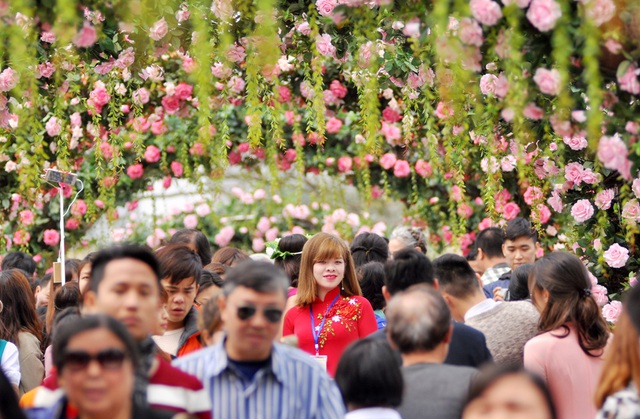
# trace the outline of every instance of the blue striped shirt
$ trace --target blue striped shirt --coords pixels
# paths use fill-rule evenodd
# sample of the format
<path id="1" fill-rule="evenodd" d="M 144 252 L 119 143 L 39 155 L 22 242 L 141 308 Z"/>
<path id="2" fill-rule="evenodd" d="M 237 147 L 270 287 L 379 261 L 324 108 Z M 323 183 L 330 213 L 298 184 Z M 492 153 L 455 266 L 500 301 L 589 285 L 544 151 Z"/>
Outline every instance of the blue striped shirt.
<path id="1" fill-rule="evenodd" d="M 341 396 L 337 387 L 320 365 L 307 354 L 299 350 L 274 343 L 271 358 L 271 363 L 257 372 L 252 380 L 248 380 L 245 376 L 230 365 L 222 342 L 214 346 L 208 347 L 173 361 L 173 365 L 182 370 L 199 378 L 210 396 L 212 407 L 212 417 L 220 419 L 233 418 L 254 419 L 273 418 L 292 418 L 298 419 L 311 418 L 343 418 L 345 413 Z"/>

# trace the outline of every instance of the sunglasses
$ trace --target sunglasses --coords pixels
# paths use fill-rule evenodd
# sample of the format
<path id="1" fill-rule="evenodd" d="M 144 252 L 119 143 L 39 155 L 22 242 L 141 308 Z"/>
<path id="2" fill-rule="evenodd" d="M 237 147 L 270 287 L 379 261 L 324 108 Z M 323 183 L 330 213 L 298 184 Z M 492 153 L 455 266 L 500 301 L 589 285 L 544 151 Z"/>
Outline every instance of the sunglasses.
<path id="1" fill-rule="evenodd" d="M 275 308 L 263 308 L 262 312 L 265 318 L 271 323 L 278 323 L 281 319 L 283 315 L 283 310 Z M 244 321 L 249 319 L 255 315 L 258 310 L 255 306 L 243 306 L 237 308 L 237 315 L 239 319 Z"/>
<path id="2" fill-rule="evenodd" d="M 100 365 L 103 370 L 109 370 L 114 371 L 119 370 L 122 366 L 124 361 L 128 356 L 123 350 L 115 348 L 108 348 L 94 355 L 88 353 L 84 351 L 66 351 L 63 358 L 63 367 L 73 371 L 80 371 L 87 368 L 91 361 L 96 360 Z"/>

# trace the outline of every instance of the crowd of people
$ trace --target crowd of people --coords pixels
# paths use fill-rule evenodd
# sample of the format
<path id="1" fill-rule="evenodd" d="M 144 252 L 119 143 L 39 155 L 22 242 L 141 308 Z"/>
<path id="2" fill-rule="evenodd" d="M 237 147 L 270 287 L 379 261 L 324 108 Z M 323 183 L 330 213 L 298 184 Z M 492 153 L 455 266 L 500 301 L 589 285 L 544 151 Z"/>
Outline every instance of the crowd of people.
<path id="1" fill-rule="evenodd" d="M 213 252 L 207 237 L 196 229 L 179 230 L 157 251 L 133 244 L 108 247 L 67 262 L 65 281 L 48 272 L 39 278 L 33 258 L 21 252 L 6 253 L 1 262 L 0 283 L 0 418 L 106 418 L 113 419 L 146 418 L 462 418 L 466 419 L 516 417 L 537 419 L 640 418 L 640 399 L 636 385 L 640 379 L 640 288 L 631 288 L 623 297 L 623 314 L 612 333 L 591 293 L 591 282 L 585 262 L 566 252 L 551 252 L 537 259 L 539 248 L 536 231 L 528 220 L 516 217 L 502 228 L 494 227 L 480 231 L 469 255 L 444 254 L 430 261 L 423 231 L 410 227 L 397 227 L 388 238 L 364 232 L 348 243 L 331 234 L 290 235 L 270 244 L 270 255 L 250 255 L 229 246 Z"/>

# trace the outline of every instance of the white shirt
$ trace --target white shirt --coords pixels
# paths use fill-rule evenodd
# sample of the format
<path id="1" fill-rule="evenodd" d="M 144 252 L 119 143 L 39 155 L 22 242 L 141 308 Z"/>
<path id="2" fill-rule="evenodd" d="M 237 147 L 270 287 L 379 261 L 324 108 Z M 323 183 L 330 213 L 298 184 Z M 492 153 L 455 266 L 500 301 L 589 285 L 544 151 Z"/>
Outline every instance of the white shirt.
<path id="1" fill-rule="evenodd" d="M 491 310 L 497 305 L 501 303 L 489 298 L 471 307 L 465 314 L 464 317 L 465 323 L 469 319 L 476 316 Z"/>
<path id="2" fill-rule="evenodd" d="M 371 408 L 365 408 L 359 409 L 349 412 L 345 415 L 344 419 L 402 419 L 400 415 L 396 410 L 390 408 L 375 407 Z"/>
<path id="3" fill-rule="evenodd" d="M 0 361 L 0 365 L 4 373 L 11 384 L 18 386 L 20 382 L 21 378 L 21 374 L 19 360 L 19 353 L 16 345 L 10 342 L 6 342 L 6 345 Z"/>
<path id="4" fill-rule="evenodd" d="M 167 331 L 162 335 L 154 335 L 153 339 L 158 346 L 165 352 L 171 355 L 177 356 L 177 354 L 180 337 L 184 330 L 184 326 L 183 328 L 176 329 L 171 331 Z"/>

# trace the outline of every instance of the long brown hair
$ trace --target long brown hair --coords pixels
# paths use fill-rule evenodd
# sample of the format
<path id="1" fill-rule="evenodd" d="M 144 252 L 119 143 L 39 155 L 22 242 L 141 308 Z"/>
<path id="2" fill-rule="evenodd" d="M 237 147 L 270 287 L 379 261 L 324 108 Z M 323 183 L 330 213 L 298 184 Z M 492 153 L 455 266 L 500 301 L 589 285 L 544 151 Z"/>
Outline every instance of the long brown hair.
<path id="1" fill-rule="evenodd" d="M 535 263 L 529 277 L 529 288 L 534 304 L 538 305 L 537 294 L 545 290 L 549 293 L 549 298 L 540 315 L 539 328 L 540 333 L 551 331 L 562 327 L 566 329 L 566 337 L 569 333 L 569 324 L 573 325 L 577 331 L 579 344 L 582 350 L 589 356 L 601 356 L 602 352 L 593 353 L 593 351 L 604 349 L 609 337 L 609 329 L 595 300 L 591 295 L 591 284 L 586 267 L 577 257 L 565 252 L 553 252 L 546 255 Z"/>
<path id="2" fill-rule="evenodd" d="M 19 347 L 19 341 L 18 336 L 20 332 L 28 332 L 37 337 L 40 342 L 42 339 L 42 328 L 35 307 L 35 298 L 28 281 L 24 274 L 19 269 L 11 269 L 0 272 L 0 300 L 3 304 L 3 309 L 0 313 L 0 338 L 11 342 Z"/>
<path id="3" fill-rule="evenodd" d="M 313 266 L 317 261 L 338 258 L 342 258 L 345 263 L 345 270 L 342 285 L 341 296 L 347 296 L 362 295 L 361 289 L 358 282 L 352 257 L 345 242 L 336 236 L 326 233 L 318 233 L 304 244 L 303 250 L 298 283 L 298 289 L 296 299 L 296 305 L 301 306 L 313 303 L 317 295 L 317 284 L 313 272 Z"/>
<path id="4" fill-rule="evenodd" d="M 597 407 L 601 407 L 604 403 L 607 397 L 624 388 L 632 381 L 637 385 L 640 385 L 640 337 L 633 325 L 625 307 L 625 308 L 618 319 L 611 344 L 607 351 L 600 381 L 595 393 L 595 401 Z"/>

